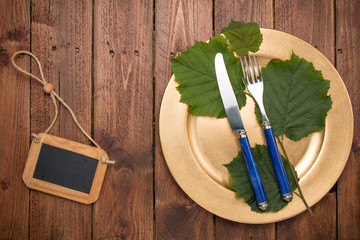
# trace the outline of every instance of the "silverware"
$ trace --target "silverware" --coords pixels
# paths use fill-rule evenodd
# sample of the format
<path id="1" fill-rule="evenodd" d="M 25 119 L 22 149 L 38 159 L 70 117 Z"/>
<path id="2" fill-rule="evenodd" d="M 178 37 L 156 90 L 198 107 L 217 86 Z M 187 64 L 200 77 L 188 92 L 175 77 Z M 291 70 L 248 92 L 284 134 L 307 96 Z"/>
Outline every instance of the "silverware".
<path id="1" fill-rule="evenodd" d="M 226 67 L 222 53 L 217 53 L 215 57 L 215 68 L 218 86 L 226 114 L 229 122 L 234 133 L 237 133 L 240 137 L 240 143 L 245 160 L 250 179 L 255 196 L 259 209 L 265 211 L 268 206 L 267 199 L 260 177 L 251 149 L 249 142 L 241 117 L 238 104 L 227 72 Z"/>
<path id="2" fill-rule="evenodd" d="M 259 66 L 254 54 L 253 57 L 256 67 L 256 71 L 252 60 L 250 55 L 244 57 L 246 68 L 245 70 L 244 66 L 243 61 L 241 57 L 240 58 L 244 79 L 248 90 L 256 101 L 259 107 L 261 113 L 264 132 L 275 172 L 282 197 L 284 201 L 290 202 L 292 199 L 292 194 L 286 174 L 280 155 L 274 135 L 271 125 L 266 113 L 263 102 L 263 95 L 264 89 L 263 80 Z"/>

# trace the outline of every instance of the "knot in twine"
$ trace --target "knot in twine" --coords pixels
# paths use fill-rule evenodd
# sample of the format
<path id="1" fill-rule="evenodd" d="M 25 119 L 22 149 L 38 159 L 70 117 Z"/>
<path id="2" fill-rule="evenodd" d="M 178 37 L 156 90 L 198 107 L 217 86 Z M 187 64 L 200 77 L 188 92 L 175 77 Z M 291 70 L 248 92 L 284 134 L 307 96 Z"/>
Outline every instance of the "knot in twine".
<path id="1" fill-rule="evenodd" d="M 84 130 L 78 121 L 73 111 L 64 101 L 54 90 L 53 84 L 47 82 L 45 79 L 42 68 L 40 62 L 36 56 L 32 53 L 28 51 L 18 51 L 12 56 L 11 61 L 12 65 L 19 71 L 32 78 L 36 80 L 43 85 L 43 89 L 45 93 L 50 95 L 54 106 L 55 111 L 55 115 L 49 127 L 43 132 L 46 134 L 51 130 L 55 123 L 57 119 L 59 114 L 56 99 L 68 110 L 72 117 L 75 123 L 81 131 L 97 148 L 101 149 L 98 143 L 96 143 L 94 139 Z M 40 78 L 25 70 L 19 67 L 15 62 L 15 57 L 22 54 L 28 55 L 35 59 L 39 69 L 40 74 Z M 107 157 L 103 155 L 100 159 L 102 163 L 110 164 L 114 164 L 116 161 L 107 159 Z M 38 134 L 32 133 L 31 136 L 35 138 L 34 142 L 40 142 Z"/>

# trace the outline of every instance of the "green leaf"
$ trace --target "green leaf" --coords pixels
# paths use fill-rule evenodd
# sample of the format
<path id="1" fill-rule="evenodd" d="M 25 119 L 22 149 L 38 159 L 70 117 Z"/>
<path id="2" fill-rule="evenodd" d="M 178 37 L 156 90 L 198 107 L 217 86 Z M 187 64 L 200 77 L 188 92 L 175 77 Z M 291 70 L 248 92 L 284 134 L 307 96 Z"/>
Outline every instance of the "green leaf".
<path id="1" fill-rule="evenodd" d="M 323 78 L 321 71 L 316 70 L 311 62 L 299 57 L 294 52 L 290 59 L 285 61 L 279 60 L 271 60 L 266 67 L 262 67 L 262 71 L 264 86 L 264 103 L 266 111 L 273 128 L 275 135 L 279 136 L 284 134 L 290 139 L 296 141 L 324 128 L 326 116 L 332 105 L 331 97 L 327 95 L 330 85 L 330 81 Z M 256 114 L 259 122 L 261 118 L 260 113 L 257 109 Z"/>
<path id="2" fill-rule="evenodd" d="M 172 69 L 175 76 L 175 80 L 180 84 L 177 88 L 181 95 L 180 101 L 189 105 L 189 112 L 190 112 L 198 116 L 210 116 L 220 118 L 226 117 L 223 105 L 217 85 L 214 62 L 215 56 L 218 52 L 223 53 L 224 59 L 230 80 L 232 85 L 240 108 L 246 104 L 246 97 L 244 93 L 245 87 L 243 83 L 240 62 L 228 48 L 226 43 L 226 39 L 221 35 L 217 35 L 207 43 L 203 42 L 197 42 L 192 46 L 187 48 L 187 51 L 181 53 L 178 57 L 170 59 L 172 64 Z"/>
<path id="3" fill-rule="evenodd" d="M 232 49 L 240 56 L 244 56 L 247 55 L 249 51 L 254 52 L 258 51 L 263 39 L 260 29 L 258 24 L 253 22 L 249 23 L 239 22 L 232 20 L 228 26 L 228 27 L 222 29 L 223 33 L 228 40 Z"/>
<path id="4" fill-rule="evenodd" d="M 268 201 L 269 207 L 265 212 L 276 212 L 280 210 L 286 206 L 288 203 L 282 200 L 277 181 L 274 169 L 273 168 L 271 158 L 267 146 L 263 145 L 256 145 L 252 150 L 259 172 Z M 251 184 L 242 152 L 240 151 L 236 157 L 228 164 L 223 165 L 228 169 L 230 176 L 230 188 L 234 190 L 237 197 L 245 199 L 246 203 L 250 206 L 252 211 L 262 213 L 264 212 L 258 208 Z M 294 167 L 282 156 L 284 167 L 289 181 L 290 187 L 293 192 L 296 188 L 296 183 L 290 168 Z"/>

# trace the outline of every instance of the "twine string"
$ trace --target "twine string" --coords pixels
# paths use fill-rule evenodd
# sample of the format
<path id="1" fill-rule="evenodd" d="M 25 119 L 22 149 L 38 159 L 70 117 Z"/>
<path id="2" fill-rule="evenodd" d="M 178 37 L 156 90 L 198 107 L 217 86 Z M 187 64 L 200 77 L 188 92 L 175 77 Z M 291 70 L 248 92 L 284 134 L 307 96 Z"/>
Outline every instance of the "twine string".
<path id="1" fill-rule="evenodd" d="M 69 111 L 73 120 L 82 133 L 98 148 L 101 149 L 100 145 L 84 130 L 78 121 L 73 111 L 65 102 L 54 90 L 53 84 L 48 83 L 45 79 L 40 61 L 34 54 L 28 51 L 18 51 L 11 57 L 11 62 L 15 68 L 19 71 L 32 78 L 36 80 L 43 85 L 45 92 L 50 95 L 55 111 L 55 115 L 51 123 L 44 133 L 47 134 L 52 128 L 57 120 L 59 113 L 57 104 L 56 99 Z M 35 59 L 39 69 L 40 74 L 40 78 L 18 66 L 15 62 L 16 57 L 21 54 L 25 54 L 30 56 Z M 101 156 L 101 162 L 109 164 L 113 164 L 116 162 L 113 160 L 108 160 L 105 156 Z M 39 136 L 34 133 L 30 134 L 35 138 L 35 141 L 39 141 Z"/>

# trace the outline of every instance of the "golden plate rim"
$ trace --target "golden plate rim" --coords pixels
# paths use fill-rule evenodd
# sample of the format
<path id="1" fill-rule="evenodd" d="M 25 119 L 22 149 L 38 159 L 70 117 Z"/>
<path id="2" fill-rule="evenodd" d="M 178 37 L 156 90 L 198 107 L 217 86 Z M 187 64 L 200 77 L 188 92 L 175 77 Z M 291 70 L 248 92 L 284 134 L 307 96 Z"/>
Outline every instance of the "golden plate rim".
<path id="1" fill-rule="evenodd" d="M 160 141 L 165 160 L 170 171 L 176 182 L 189 197 L 203 208 L 216 215 L 232 221 L 253 224 L 259 224 L 277 222 L 290 218 L 306 210 L 300 198 L 296 197 L 288 206 L 276 213 L 258 213 L 252 212 L 242 199 L 236 198 L 234 192 L 216 183 L 199 165 L 191 149 L 187 128 L 187 120 L 188 116 L 187 105 L 179 102 L 180 96 L 175 88 L 177 84 L 172 75 L 164 94 L 160 109 L 159 122 L 159 131 Z M 330 91 L 336 89 L 331 92 L 333 106 L 328 115 L 326 122 L 323 145 L 315 163 L 307 173 L 300 181 L 304 195 L 310 207 L 314 205 L 323 198 L 338 180 L 347 162 L 351 148 L 354 128 L 353 113 L 350 98 L 344 83 L 334 66 L 323 54 L 307 42 L 290 34 L 277 30 L 261 28 L 264 40 L 257 54 L 275 56 L 282 59 L 288 59 L 289 55 L 281 57 L 274 47 L 274 40 L 278 48 L 285 48 L 288 54 L 293 51 L 298 55 L 312 62 L 316 69 L 321 69 L 325 79 L 331 80 Z"/>

